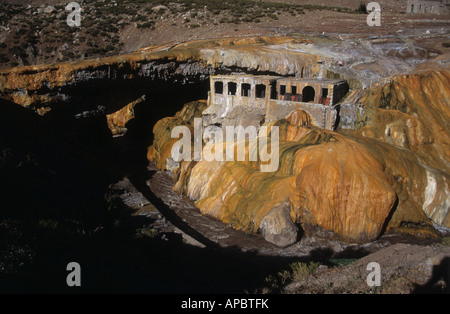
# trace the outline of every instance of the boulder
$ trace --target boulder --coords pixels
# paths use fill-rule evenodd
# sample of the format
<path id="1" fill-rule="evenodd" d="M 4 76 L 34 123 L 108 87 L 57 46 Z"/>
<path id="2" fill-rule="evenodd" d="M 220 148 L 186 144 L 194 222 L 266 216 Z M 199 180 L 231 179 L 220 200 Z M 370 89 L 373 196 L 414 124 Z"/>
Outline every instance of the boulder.
<path id="1" fill-rule="evenodd" d="M 42 11 L 45 13 L 51 13 L 55 11 L 56 10 L 54 6 L 48 6 Z"/>
<path id="2" fill-rule="evenodd" d="M 168 7 L 167 7 L 163 5 L 159 5 L 154 7 L 151 9 L 155 12 L 165 11 L 168 10 Z"/>
<path id="3" fill-rule="evenodd" d="M 270 211 L 263 219 L 260 225 L 261 233 L 266 241 L 267 241 L 281 247 L 285 247 L 293 244 L 297 241 L 298 235 L 298 228 L 293 222 L 290 216 L 290 205 L 287 201 L 274 207 Z"/>

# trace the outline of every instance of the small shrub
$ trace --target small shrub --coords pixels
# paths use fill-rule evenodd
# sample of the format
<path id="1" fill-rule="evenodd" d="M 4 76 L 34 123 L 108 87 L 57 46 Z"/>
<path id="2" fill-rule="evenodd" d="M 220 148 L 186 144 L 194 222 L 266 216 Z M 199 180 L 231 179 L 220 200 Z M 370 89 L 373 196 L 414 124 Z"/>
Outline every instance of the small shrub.
<path id="1" fill-rule="evenodd" d="M 320 266 L 320 263 L 310 262 L 311 263 L 295 262 L 290 265 L 293 280 L 296 281 L 302 280 L 314 274 L 319 266 Z"/>
<path id="2" fill-rule="evenodd" d="M 147 19 L 147 17 L 143 15 L 139 15 L 132 18 L 133 23 L 134 22 L 141 21 L 146 21 Z"/>
<path id="3" fill-rule="evenodd" d="M 145 23 L 139 24 L 138 23 L 137 28 L 153 28 L 154 26 L 154 22 L 152 21 L 150 21 Z"/>
<path id="4" fill-rule="evenodd" d="M 446 246 L 450 246 L 450 237 L 444 237 L 441 242 L 441 245 Z"/>
<path id="5" fill-rule="evenodd" d="M 446 42 L 442 43 L 442 46 L 446 48 L 450 48 L 450 42 Z"/>
<path id="6" fill-rule="evenodd" d="M 160 234 L 159 230 L 155 229 L 143 228 L 141 228 L 137 230 L 137 234 L 135 235 L 139 238 L 141 238 L 148 237 L 146 238 L 154 239 L 159 238 Z"/>
<path id="7" fill-rule="evenodd" d="M 364 3 L 360 3 L 360 4 L 357 10 L 356 11 L 361 14 L 365 14 L 369 13 L 367 11 L 366 5 Z"/>
<path id="8" fill-rule="evenodd" d="M 294 262 L 289 265 L 289 269 L 282 270 L 275 275 L 270 275 L 264 278 L 264 282 L 263 286 L 255 291 L 255 293 L 269 293 L 280 292 L 285 285 L 291 282 L 300 281 L 305 279 L 315 273 L 320 264 L 320 263 L 311 262 L 307 263 L 303 262 Z"/>
<path id="9" fill-rule="evenodd" d="M 10 61 L 4 54 L 0 53 L 0 63 L 5 63 Z"/>
<path id="10" fill-rule="evenodd" d="M 345 266 L 350 264 L 357 260 L 358 259 L 352 258 L 342 258 L 338 259 L 331 259 L 329 260 L 333 265 L 338 266 Z"/>

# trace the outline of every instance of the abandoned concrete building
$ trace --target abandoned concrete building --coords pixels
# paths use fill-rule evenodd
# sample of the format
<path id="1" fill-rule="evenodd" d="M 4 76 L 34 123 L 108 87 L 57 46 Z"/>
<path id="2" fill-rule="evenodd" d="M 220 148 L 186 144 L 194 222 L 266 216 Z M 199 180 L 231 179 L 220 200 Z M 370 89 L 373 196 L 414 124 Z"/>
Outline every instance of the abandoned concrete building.
<path id="1" fill-rule="evenodd" d="M 444 4 L 443 1 L 433 0 L 408 0 L 407 3 L 407 13 L 424 13 L 439 14 L 443 13 Z"/>
<path id="2" fill-rule="evenodd" d="M 289 78 L 274 76 L 228 75 L 210 77 L 210 90 L 208 98 L 208 107 L 203 113 L 204 126 L 211 125 L 232 126 L 241 125 L 245 127 L 251 125 L 261 126 L 261 124 L 286 117 L 294 110 L 302 110 L 308 113 L 311 118 L 311 125 L 330 130 L 335 129 L 338 112 L 335 105 L 348 93 L 349 87 L 345 80 Z"/>

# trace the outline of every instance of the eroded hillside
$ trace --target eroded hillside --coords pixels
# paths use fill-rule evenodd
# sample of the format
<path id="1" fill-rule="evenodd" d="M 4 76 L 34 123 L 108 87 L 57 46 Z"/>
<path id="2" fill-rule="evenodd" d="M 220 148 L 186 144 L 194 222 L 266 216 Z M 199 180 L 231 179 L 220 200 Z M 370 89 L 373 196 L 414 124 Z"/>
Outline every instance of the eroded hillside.
<path id="1" fill-rule="evenodd" d="M 449 118 L 447 103 L 449 96 L 449 71 L 440 71 L 426 74 L 395 77 L 390 83 L 368 90 L 363 101 L 367 114 L 359 117 L 360 123 L 366 125 L 355 131 L 331 132 L 305 127 L 299 113 L 294 112 L 285 120 L 279 120 L 268 125 L 280 127 L 280 166 L 275 173 L 264 173 L 260 171 L 261 162 L 221 162 L 195 161 L 181 163 L 179 169 L 172 170 L 176 175 L 175 190 L 192 198 L 203 213 L 219 219 L 236 228 L 252 232 L 262 232 L 269 241 L 281 245 L 288 245 L 297 240 L 297 231 L 292 222 L 301 227 L 307 235 L 317 235 L 341 239 L 350 242 L 369 242 L 378 238 L 386 229 L 410 227 L 412 233 L 438 234 L 433 227 L 440 226 L 449 227 L 449 174 L 446 166 L 449 160 L 443 148 L 449 144 L 446 122 Z M 166 169 L 172 146 L 177 140 L 171 138 L 168 125 L 177 125 L 176 120 L 167 118 L 155 126 L 155 145 L 150 148 L 149 155 L 150 160 L 155 160 L 161 169 Z M 404 113 L 397 109 L 399 102 L 391 88 L 400 84 L 404 87 L 403 94 L 408 100 L 401 101 Z M 408 128 L 390 132 L 388 125 L 408 125 Z M 416 84 L 427 85 L 430 96 L 422 92 L 426 88 L 418 89 Z M 192 115 L 189 119 L 178 123 L 192 126 Z M 395 143 L 392 138 L 404 138 L 403 142 Z M 418 141 L 426 131 L 427 141 Z M 416 92 L 407 92 L 410 83 Z M 421 130 L 412 120 L 420 121 Z M 187 108 L 199 106 L 192 102 Z M 374 132 L 383 129 L 382 136 Z M 386 90 L 391 90 L 390 96 L 386 96 Z M 386 100 L 373 102 L 373 98 Z M 427 112 L 425 117 L 421 118 L 422 112 Z M 203 110 L 200 105 L 197 115 Z"/>
<path id="2" fill-rule="evenodd" d="M 76 62 L 16 68 L 0 72 L 1 97 L 34 111 L 50 121 L 84 128 L 90 125 L 82 123 L 98 116 L 97 122 L 118 136 L 134 123 L 134 133 L 144 137 L 148 146 L 155 140 L 147 155 L 162 169 L 166 169 L 174 139 L 170 139 L 170 129 L 180 124 L 191 125 L 194 116 L 200 117 L 206 102 L 191 103 L 175 118 L 164 119 L 155 125 L 153 136 L 151 129 L 156 121 L 180 109 L 185 102 L 207 97 L 209 75 L 223 73 L 267 74 L 313 78 L 340 77 L 350 82 L 351 94 L 346 100 L 357 108 L 353 123 L 356 129 L 331 132 L 305 126 L 301 112 L 294 112 L 284 119 L 269 123 L 281 129 L 280 166 L 277 172 L 268 174 L 260 172 L 258 163 L 208 162 L 186 163 L 169 167 L 177 181 L 174 189 L 192 198 L 203 213 L 221 220 L 240 230 L 263 233 L 267 240 L 285 246 L 296 241 L 301 234 L 325 236 L 358 243 L 373 241 L 390 228 L 407 228 L 410 232 L 438 236 L 435 226 L 449 227 L 448 152 L 449 139 L 447 125 L 448 120 L 449 70 L 403 75 L 398 74 L 426 63 L 443 64 L 441 59 L 426 55 L 401 56 L 390 63 L 386 63 L 397 42 L 375 42 L 390 48 L 377 57 L 366 45 L 371 41 L 362 41 L 351 54 L 337 54 L 351 42 L 327 38 L 277 36 L 234 38 L 191 42 L 172 46 L 151 47 L 131 54 Z"/>

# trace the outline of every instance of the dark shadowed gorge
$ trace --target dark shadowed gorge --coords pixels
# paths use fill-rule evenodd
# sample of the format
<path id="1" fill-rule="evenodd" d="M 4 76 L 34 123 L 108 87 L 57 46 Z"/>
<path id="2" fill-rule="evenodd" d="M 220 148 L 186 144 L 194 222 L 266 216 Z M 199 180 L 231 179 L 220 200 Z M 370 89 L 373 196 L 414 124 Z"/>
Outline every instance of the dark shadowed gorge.
<path id="1" fill-rule="evenodd" d="M 84 57 L 65 62 L 32 64 L 0 69 L 0 292 L 74 292 L 66 284 L 66 264 L 74 260 L 81 264 L 87 282 L 76 292 L 217 293 L 449 293 L 448 273 L 450 222 L 450 68 L 442 20 L 424 36 L 407 33 L 346 34 L 303 32 L 293 26 L 274 27 L 275 19 L 268 14 L 256 33 L 244 33 L 242 14 L 231 35 L 223 29 L 216 34 L 229 36 L 213 39 L 209 36 L 134 47 L 132 52 L 118 51 L 99 58 Z M 202 128 L 246 123 L 279 131 L 277 170 L 265 173 L 262 161 L 175 161 L 171 151 L 180 138 L 172 138 L 172 129 L 184 125 L 194 134 L 195 118 L 204 118 Z M 224 94 L 222 99 L 245 96 L 244 86 L 247 79 L 272 80 L 270 94 L 261 93 L 258 98 L 273 101 L 270 110 L 246 109 L 229 101 L 212 105 L 212 93 Z M 299 9 L 354 17 L 361 12 L 342 3 L 335 7 L 290 4 L 287 12 L 276 0 L 277 14 L 297 14 Z M 375 260 L 383 266 L 385 285 L 372 289 L 365 284 L 366 264 Z M 161 23 L 171 21 L 181 8 L 195 6 L 182 1 L 179 7 L 168 1 Z M 296 86 L 276 96 L 278 85 L 290 80 L 303 83 L 299 100 Z M 241 78 L 243 85 L 215 85 L 211 78 Z M 214 153 L 228 153 L 220 141 L 213 144 Z M 244 152 L 252 152 L 251 140 L 243 141 Z M 126 24 L 119 29 L 137 40 Z M 205 14 L 205 24 L 199 23 L 199 34 L 208 21 Z M 152 41 L 163 35 L 151 32 Z M 333 28 L 328 20 L 320 26 Z M 286 106 L 288 100 L 301 104 Z M 333 96 L 337 102 L 327 107 Z M 231 153 L 238 155 L 237 145 Z M 120 5 L 128 8 L 129 0 Z"/>

